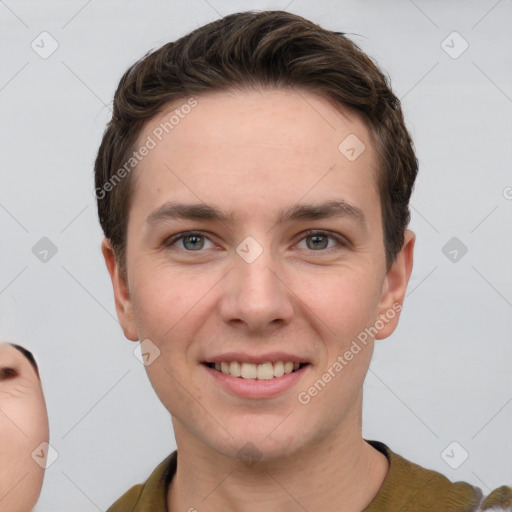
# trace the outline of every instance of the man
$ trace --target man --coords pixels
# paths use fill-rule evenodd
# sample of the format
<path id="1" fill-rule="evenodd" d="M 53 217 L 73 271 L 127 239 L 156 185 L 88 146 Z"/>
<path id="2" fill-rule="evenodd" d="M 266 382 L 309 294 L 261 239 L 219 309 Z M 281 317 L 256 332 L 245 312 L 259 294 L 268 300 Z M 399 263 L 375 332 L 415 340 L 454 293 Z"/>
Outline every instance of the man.
<path id="1" fill-rule="evenodd" d="M 40 494 L 44 473 L 49 435 L 48 418 L 37 365 L 31 352 L 18 345 L 1 342 L 0 347 L 0 512 L 29 512 L 35 504 Z"/>
<path id="2" fill-rule="evenodd" d="M 452 484 L 443 476 L 410 463 L 381 443 L 362 439 L 362 389 L 376 339 L 387 338 L 396 328 L 413 262 L 414 234 L 408 229 L 408 204 L 419 164 L 397 100 L 380 70 L 360 49 L 341 34 L 329 32 L 300 17 L 285 12 L 239 13 L 208 24 L 144 57 L 125 73 L 115 94 L 112 119 L 105 132 L 94 167 L 99 218 L 106 237 L 101 246 L 113 286 L 117 313 L 126 338 L 140 342 L 148 376 L 159 398 L 172 416 L 177 450 L 157 467 L 145 484 L 133 487 L 108 511 L 213 511 L 294 510 L 352 512 L 368 511 L 463 511 L 487 509 L 491 503 L 509 508 L 512 490 L 503 486 L 485 500 L 480 490 L 462 482 Z"/>

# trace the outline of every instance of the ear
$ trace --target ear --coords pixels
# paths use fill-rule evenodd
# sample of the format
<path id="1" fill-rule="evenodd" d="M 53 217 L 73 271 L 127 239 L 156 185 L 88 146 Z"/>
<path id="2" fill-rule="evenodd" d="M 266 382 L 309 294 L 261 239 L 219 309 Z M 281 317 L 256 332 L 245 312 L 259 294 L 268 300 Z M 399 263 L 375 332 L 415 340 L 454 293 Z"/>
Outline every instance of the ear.
<path id="1" fill-rule="evenodd" d="M 404 236 L 404 242 L 402 247 L 388 271 L 384 280 L 381 300 L 379 304 L 379 318 L 385 326 L 376 334 L 375 339 L 384 339 L 391 335 L 397 326 L 409 279 L 412 271 L 413 263 L 413 252 L 415 241 L 415 235 L 411 230 L 406 230 Z"/>
<path id="2" fill-rule="evenodd" d="M 120 273 L 118 263 L 116 259 L 115 254 L 109 239 L 104 238 L 101 245 L 101 249 L 103 254 L 108 271 L 110 275 L 113 287 L 115 301 L 115 305 L 118 318 L 126 338 L 132 341 L 138 341 L 139 339 L 137 332 L 136 324 L 131 300 L 127 283 Z"/>

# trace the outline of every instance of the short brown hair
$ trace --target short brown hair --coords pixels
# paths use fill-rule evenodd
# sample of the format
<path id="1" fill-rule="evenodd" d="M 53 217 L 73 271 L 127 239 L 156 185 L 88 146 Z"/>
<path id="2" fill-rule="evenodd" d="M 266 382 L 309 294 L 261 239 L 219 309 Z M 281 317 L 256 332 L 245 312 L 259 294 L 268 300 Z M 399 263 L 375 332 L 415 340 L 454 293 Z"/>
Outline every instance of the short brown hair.
<path id="1" fill-rule="evenodd" d="M 230 15 L 205 25 L 181 38 L 147 54 L 128 69 L 121 79 L 114 96 L 112 118 L 105 130 L 95 163 L 95 183 L 99 220 L 105 235 L 111 241 L 122 275 L 126 278 L 126 247 L 127 225 L 134 184 L 133 176 L 126 172 L 119 174 L 124 163 L 130 159 L 143 126 L 169 103 L 202 94 L 252 87 L 298 88 L 319 94 L 338 107 L 348 107 L 360 115 L 367 126 L 377 155 L 377 179 L 381 205 L 386 261 L 388 269 L 403 245 L 404 233 L 410 219 L 409 202 L 418 168 L 412 140 L 405 126 L 399 99 L 391 91 L 389 80 L 374 61 L 342 33 L 329 31 L 297 15 L 282 11 L 250 11 Z"/>

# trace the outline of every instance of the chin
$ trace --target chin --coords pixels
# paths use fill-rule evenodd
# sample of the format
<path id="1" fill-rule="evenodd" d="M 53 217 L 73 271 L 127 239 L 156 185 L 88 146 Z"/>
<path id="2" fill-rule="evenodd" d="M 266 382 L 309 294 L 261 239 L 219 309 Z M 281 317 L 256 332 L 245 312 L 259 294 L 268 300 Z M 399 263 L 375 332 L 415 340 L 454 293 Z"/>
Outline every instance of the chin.
<path id="1" fill-rule="evenodd" d="M 205 442 L 212 450 L 225 457 L 231 459 L 238 459 L 249 467 L 258 463 L 273 462 L 289 458 L 300 451 L 305 448 L 304 436 L 304 432 L 298 432 L 293 434 L 288 432 L 280 436 L 275 432 L 269 436 L 270 429 L 264 433 L 258 434 L 251 434 L 246 431 L 237 435 L 231 431 L 232 437 L 223 438 L 222 441 L 209 439 Z"/>

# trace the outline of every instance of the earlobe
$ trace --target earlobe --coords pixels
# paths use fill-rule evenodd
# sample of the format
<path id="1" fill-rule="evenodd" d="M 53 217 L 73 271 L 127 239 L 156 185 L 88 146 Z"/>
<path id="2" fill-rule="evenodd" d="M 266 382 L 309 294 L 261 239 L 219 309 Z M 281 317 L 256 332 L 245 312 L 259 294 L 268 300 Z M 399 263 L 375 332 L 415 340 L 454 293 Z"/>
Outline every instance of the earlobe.
<path id="1" fill-rule="evenodd" d="M 104 257 L 106 266 L 111 278 L 113 288 L 116 310 L 119 321 L 126 338 L 132 341 L 138 341 L 139 339 L 137 332 L 129 289 L 127 283 L 121 273 L 110 240 L 104 237 L 101 245 L 101 249 Z"/>
<path id="2" fill-rule="evenodd" d="M 379 305 L 379 317 L 383 320 L 384 326 L 375 336 L 376 339 L 383 339 L 391 335 L 397 326 L 408 283 L 411 275 L 413 264 L 413 253 L 415 241 L 415 234 L 410 230 L 406 230 L 404 236 L 404 242 L 400 251 L 391 266 L 387 272 L 383 285 L 383 291 L 381 301 Z"/>

